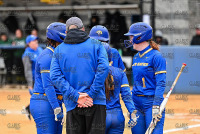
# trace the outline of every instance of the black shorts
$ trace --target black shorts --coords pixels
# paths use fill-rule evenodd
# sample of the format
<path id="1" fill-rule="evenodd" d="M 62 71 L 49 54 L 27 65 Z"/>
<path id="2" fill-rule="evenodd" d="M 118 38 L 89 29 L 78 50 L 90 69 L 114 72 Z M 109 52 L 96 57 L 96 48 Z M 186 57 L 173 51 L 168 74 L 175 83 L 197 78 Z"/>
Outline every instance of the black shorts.
<path id="1" fill-rule="evenodd" d="M 76 108 L 68 112 L 67 113 L 66 124 L 66 128 L 67 134 L 105 134 L 106 120 L 106 106 L 104 105 L 93 105 L 92 107 L 86 108 L 80 108 L 76 107 Z"/>

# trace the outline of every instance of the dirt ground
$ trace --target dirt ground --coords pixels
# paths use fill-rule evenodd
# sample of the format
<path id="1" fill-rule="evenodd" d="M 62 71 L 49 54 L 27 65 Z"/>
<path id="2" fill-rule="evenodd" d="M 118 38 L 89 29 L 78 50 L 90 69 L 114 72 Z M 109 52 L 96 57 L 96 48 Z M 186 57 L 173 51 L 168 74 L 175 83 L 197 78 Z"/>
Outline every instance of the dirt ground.
<path id="1" fill-rule="evenodd" d="M 34 120 L 29 121 L 24 112 L 21 108 L 29 103 L 30 96 L 27 90 L 23 89 L 10 89 L 7 87 L 3 87 L 5 88 L 0 88 L 0 134 L 36 134 L 36 129 Z M 173 94 L 170 98 L 167 105 L 166 111 L 166 115 L 164 129 L 164 133 L 167 134 L 181 134 L 200 134 L 200 104 L 199 106 L 200 99 L 200 95 L 182 94 Z M 122 107 L 126 120 L 126 127 L 124 133 L 125 134 L 131 134 L 131 131 L 127 126 L 128 119 L 126 115 L 127 111 L 125 107 L 123 101 L 122 103 Z M 63 134 L 66 134 L 65 130 L 65 126 L 64 124 L 63 130 Z"/>

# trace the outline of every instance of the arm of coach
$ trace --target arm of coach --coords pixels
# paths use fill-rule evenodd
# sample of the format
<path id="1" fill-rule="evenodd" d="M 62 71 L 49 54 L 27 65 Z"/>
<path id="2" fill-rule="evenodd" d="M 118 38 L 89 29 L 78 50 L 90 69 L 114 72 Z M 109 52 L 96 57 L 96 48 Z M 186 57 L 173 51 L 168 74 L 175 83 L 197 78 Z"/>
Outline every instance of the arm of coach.
<path id="1" fill-rule="evenodd" d="M 78 91 L 73 88 L 65 78 L 65 77 L 61 71 L 60 64 L 59 66 L 58 58 L 61 58 L 62 54 L 58 52 L 58 49 L 55 49 L 51 63 L 50 72 L 50 77 L 54 85 L 58 89 L 64 94 L 62 95 L 64 95 L 68 97 L 64 99 L 69 99 L 75 102 L 77 102 L 79 97 L 79 95 Z"/>
<path id="2" fill-rule="evenodd" d="M 107 53 L 103 45 L 100 42 L 99 46 L 98 53 L 97 63 L 98 61 L 97 71 L 96 69 L 95 77 L 89 91 L 86 93 L 93 99 L 94 99 L 100 90 L 104 89 L 104 83 L 109 71 L 109 65 Z"/>

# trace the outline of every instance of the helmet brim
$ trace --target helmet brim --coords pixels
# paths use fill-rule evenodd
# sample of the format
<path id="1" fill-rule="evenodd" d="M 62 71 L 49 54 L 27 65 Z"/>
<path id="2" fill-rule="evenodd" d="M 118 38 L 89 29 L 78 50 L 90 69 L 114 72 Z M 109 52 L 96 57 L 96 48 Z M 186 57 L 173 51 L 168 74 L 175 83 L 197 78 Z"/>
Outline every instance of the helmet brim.
<path id="1" fill-rule="evenodd" d="M 126 36 L 130 36 L 134 34 L 127 32 L 129 33 L 123 34 Z"/>

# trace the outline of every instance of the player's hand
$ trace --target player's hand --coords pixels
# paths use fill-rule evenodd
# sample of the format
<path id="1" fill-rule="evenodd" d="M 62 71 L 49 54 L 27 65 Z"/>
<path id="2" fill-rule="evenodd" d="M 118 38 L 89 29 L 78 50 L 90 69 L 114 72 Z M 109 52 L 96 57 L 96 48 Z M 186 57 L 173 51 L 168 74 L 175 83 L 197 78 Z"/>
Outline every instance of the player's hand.
<path id="1" fill-rule="evenodd" d="M 32 86 L 28 86 L 29 90 L 29 94 L 32 95 L 33 93 L 33 87 Z"/>
<path id="2" fill-rule="evenodd" d="M 129 119 L 128 126 L 128 127 L 132 127 L 131 128 L 135 126 L 137 123 L 137 118 L 139 117 L 136 116 L 137 110 L 134 110 L 131 114 L 131 116 L 129 112 L 128 111 L 128 116 L 130 120 Z"/>
<path id="3" fill-rule="evenodd" d="M 29 89 L 29 94 L 32 95 L 33 93 L 33 89 Z"/>
<path id="4" fill-rule="evenodd" d="M 152 118 L 157 119 L 155 120 L 161 121 L 159 120 L 163 117 L 162 116 L 160 113 L 160 106 L 153 105 L 152 110 Z"/>
<path id="5" fill-rule="evenodd" d="M 89 96 L 87 93 L 81 93 L 79 92 L 80 95 L 79 96 L 77 103 L 78 103 L 78 107 L 82 108 L 82 107 L 86 108 L 84 107 L 92 107 L 93 105 L 93 99 L 90 97 Z"/>
<path id="6" fill-rule="evenodd" d="M 61 123 L 62 126 L 64 123 L 64 116 Z M 67 115 L 66 114 L 66 116 L 67 116 Z"/>
<path id="7" fill-rule="evenodd" d="M 58 107 L 54 109 L 55 121 L 62 121 L 63 117 L 64 117 L 63 113 L 61 109 L 61 107 Z"/>

